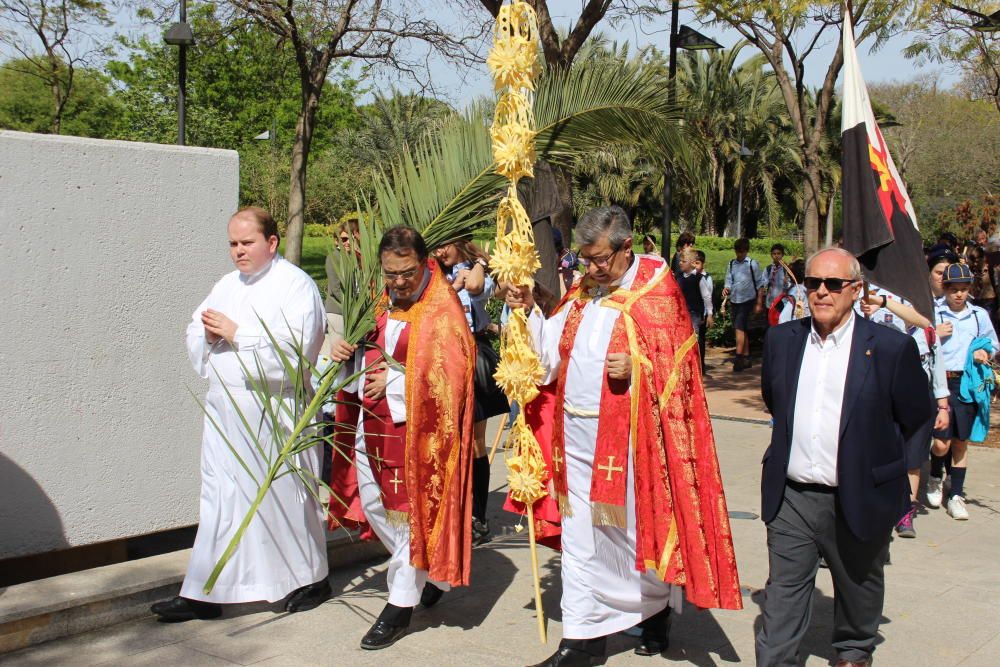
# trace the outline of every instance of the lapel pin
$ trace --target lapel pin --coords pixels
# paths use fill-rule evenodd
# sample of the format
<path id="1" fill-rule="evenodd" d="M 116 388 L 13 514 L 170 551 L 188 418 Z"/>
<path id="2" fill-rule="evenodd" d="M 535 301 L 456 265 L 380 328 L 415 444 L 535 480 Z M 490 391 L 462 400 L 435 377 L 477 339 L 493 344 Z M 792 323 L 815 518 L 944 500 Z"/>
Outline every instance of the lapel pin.
<path id="1" fill-rule="evenodd" d="M 870 349 L 867 349 L 866 352 L 866 356 L 870 356 L 869 357 L 873 354 L 872 353 Z"/>

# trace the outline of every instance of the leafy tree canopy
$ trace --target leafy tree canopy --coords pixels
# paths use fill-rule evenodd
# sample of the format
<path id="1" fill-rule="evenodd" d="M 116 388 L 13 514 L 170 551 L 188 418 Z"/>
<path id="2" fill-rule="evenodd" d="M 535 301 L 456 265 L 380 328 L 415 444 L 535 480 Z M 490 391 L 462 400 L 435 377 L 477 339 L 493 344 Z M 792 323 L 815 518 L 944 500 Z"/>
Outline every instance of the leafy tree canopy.
<path id="1" fill-rule="evenodd" d="M 30 64 L 20 60 L 12 60 L 0 65 L 0 128 L 27 132 L 48 133 L 53 125 L 53 107 L 48 84 L 41 78 L 30 73 Z M 98 138 L 114 138 L 116 134 L 117 118 L 120 112 L 120 104 L 112 97 L 109 78 L 100 72 L 90 69 L 78 68 L 74 75 L 74 90 L 64 109 L 61 130 L 62 134 Z"/>
<path id="2" fill-rule="evenodd" d="M 197 42 L 188 52 L 187 103 L 187 124 L 190 144 L 235 149 L 250 145 L 255 137 L 266 131 L 276 130 L 277 146 L 285 150 L 292 144 L 300 103 L 298 72 L 288 47 L 258 25 L 247 21 L 225 24 L 218 18 L 212 5 L 198 5 L 189 16 Z M 177 48 L 144 37 L 135 41 L 121 40 L 133 52 L 128 60 L 109 62 L 108 69 L 114 78 L 123 104 L 122 136 L 127 139 L 171 143 L 176 139 Z M 314 143 L 318 149 L 331 145 L 336 134 L 358 123 L 353 97 L 359 92 L 359 83 L 343 68 L 327 81 Z"/>

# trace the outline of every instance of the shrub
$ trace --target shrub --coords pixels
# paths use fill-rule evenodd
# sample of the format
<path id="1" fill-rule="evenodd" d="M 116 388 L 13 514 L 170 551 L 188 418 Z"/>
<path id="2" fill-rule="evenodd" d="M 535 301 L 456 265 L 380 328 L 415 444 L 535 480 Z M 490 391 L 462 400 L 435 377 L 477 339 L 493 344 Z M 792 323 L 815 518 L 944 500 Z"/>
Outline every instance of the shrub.
<path id="1" fill-rule="evenodd" d="M 311 238 L 330 238 L 332 239 L 335 232 L 335 227 L 332 225 L 316 223 L 306 223 L 304 227 L 304 237 Z"/>

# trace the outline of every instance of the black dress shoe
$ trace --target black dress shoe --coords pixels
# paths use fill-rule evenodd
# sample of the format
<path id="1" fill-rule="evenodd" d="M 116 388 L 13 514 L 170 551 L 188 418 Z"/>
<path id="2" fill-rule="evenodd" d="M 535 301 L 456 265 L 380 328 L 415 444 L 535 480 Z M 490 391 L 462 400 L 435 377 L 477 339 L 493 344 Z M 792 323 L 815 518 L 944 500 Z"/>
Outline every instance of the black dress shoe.
<path id="1" fill-rule="evenodd" d="M 401 638 L 406 634 L 407 626 L 403 626 L 395 625 L 385 620 L 379 619 L 373 625 L 362 639 L 360 645 L 362 649 L 369 650 L 377 650 L 389 647 Z"/>
<path id="2" fill-rule="evenodd" d="M 472 546 L 478 546 L 490 542 L 492 539 L 491 531 L 487 521 L 481 521 L 473 516 L 472 525 Z"/>
<path id="3" fill-rule="evenodd" d="M 531 667 L 590 667 L 597 663 L 597 657 L 584 650 L 564 646 L 560 646 L 560 648 L 546 660 Z"/>
<path id="4" fill-rule="evenodd" d="M 635 654 L 641 656 L 653 656 L 662 654 L 669 648 L 669 640 L 665 637 L 655 637 L 644 634 L 640 640 L 639 644 L 634 650 Z"/>
<path id="5" fill-rule="evenodd" d="M 287 601 L 285 607 L 286 612 L 293 613 L 307 611 L 315 608 L 327 600 L 332 596 L 332 591 L 328 579 L 324 579 L 320 581 L 300 588 L 292 592 Z"/>
<path id="6" fill-rule="evenodd" d="M 194 600 L 178 596 L 170 600 L 156 603 L 151 606 L 151 611 L 165 621 L 172 622 L 180 622 L 197 619 L 205 620 L 219 618 L 223 612 L 220 604 Z"/>
<path id="7" fill-rule="evenodd" d="M 423 607 L 428 608 L 432 607 L 440 600 L 444 593 L 444 591 L 436 586 L 429 582 L 426 582 L 421 594 L 420 603 Z"/>
<path id="8" fill-rule="evenodd" d="M 606 637 L 599 637 L 590 639 L 563 639 L 557 651 L 546 660 L 532 667 L 588 667 L 602 663 L 606 653 Z"/>
<path id="9" fill-rule="evenodd" d="M 642 632 L 639 645 L 634 650 L 635 654 L 641 656 L 653 656 L 661 654 L 666 651 L 669 646 L 670 607 L 668 606 L 653 616 L 646 619 L 640 623 Z"/>

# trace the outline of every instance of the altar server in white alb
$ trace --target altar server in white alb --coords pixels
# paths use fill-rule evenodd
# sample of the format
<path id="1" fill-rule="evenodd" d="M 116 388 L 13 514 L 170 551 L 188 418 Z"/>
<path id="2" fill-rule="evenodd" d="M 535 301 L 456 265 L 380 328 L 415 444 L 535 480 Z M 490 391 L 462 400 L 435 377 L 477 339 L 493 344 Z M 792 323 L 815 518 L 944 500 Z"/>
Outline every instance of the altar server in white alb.
<path id="1" fill-rule="evenodd" d="M 195 312 L 185 334 L 190 360 L 198 376 L 209 379 L 202 446 L 200 524 L 180 596 L 151 607 L 163 620 L 178 621 L 219 617 L 222 603 L 287 600 L 284 608 L 290 612 L 310 610 L 330 597 L 325 535 L 320 506 L 297 475 L 285 475 L 275 480 L 232 557 L 208 595 L 202 589 L 238 527 L 258 491 L 257 485 L 227 446 L 226 439 L 259 480 L 269 466 L 248 433 L 234 402 L 266 451 L 276 455 L 282 437 L 275 437 L 245 371 L 260 373 L 274 395 L 291 404 L 295 392 L 268 332 L 277 340 L 285 354 L 294 358 L 296 342 L 311 363 L 316 361 L 324 336 L 324 308 L 318 289 L 310 277 L 278 254 L 278 227 L 269 213 L 253 206 L 236 213 L 228 223 L 230 253 L 237 270 L 225 275 Z M 301 455 L 297 464 L 319 475 L 319 452 L 314 448 Z"/>

